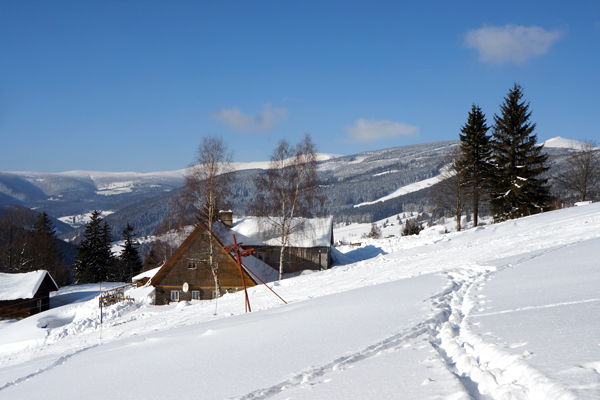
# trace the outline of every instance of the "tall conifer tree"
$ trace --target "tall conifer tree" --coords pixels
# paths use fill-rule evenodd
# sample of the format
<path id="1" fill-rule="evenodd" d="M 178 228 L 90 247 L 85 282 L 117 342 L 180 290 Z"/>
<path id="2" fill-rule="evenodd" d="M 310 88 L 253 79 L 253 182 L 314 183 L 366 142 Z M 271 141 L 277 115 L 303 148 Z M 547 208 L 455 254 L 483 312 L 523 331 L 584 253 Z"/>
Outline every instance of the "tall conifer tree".
<path id="1" fill-rule="evenodd" d="M 91 221 L 85 226 L 84 238 L 79 247 L 75 262 L 72 267 L 76 277 L 77 283 L 95 283 L 103 281 L 107 279 L 109 271 L 114 261 L 110 247 L 110 229 L 107 223 L 102 224 L 102 219 L 98 211 L 94 211 L 91 217 Z"/>
<path id="2" fill-rule="evenodd" d="M 536 124 L 530 122 L 529 104 L 522 100 L 523 94 L 521 86 L 515 83 L 514 87 L 510 90 L 501 107 L 501 114 L 494 116 L 493 138 L 492 145 L 493 151 L 494 175 L 490 205 L 495 221 L 503 221 L 537 213 L 543 211 L 550 199 L 548 182 L 541 175 L 550 168 L 546 165 L 548 156 L 542 152 L 543 146 L 537 145 L 537 136 L 534 132 Z"/>
<path id="3" fill-rule="evenodd" d="M 472 202 L 473 222 L 473 226 L 478 226 L 479 205 L 485 192 L 488 192 L 491 172 L 491 168 L 490 164 L 492 152 L 490 142 L 490 138 L 487 134 L 489 128 L 486 124 L 486 119 L 479 106 L 473 104 L 466 123 L 461 129 L 462 134 L 459 134 L 461 142 L 462 158 L 459 166 L 463 175 L 464 182 Z"/>
<path id="4" fill-rule="evenodd" d="M 118 261 L 120 273 L 121 275 L 119 281 L 131 280 L 131 277 L 137 275 L 142 269 L 142 261 L 138 249 L 139 245 L 135 237 L 134 228 L 128 222 L 126 228 L 123 229 L 122 236 L 123 245 L 120 245 L 123 249 L 119 257 L 119 261 Z"/>
<path id="5" fill-rule="evenodd" d="M 59 286 L 64 286 L 70 282 L 69 272 L 66 266 L 62 261 L 63 254 L 58 245 L 59 239 L 57 238 L 53 224 L 46 211 L 38 214 L 32 228 L 29 232 L 28 249 L 28 253 L 31 258 L 30 270 L 47 270 Z"/>

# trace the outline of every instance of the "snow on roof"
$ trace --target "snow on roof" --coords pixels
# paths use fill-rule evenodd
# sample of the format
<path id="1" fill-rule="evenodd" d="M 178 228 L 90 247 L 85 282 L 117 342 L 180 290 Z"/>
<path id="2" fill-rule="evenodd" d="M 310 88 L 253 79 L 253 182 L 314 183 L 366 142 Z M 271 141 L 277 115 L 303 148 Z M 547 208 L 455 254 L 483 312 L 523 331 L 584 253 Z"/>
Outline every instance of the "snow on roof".
<path id="1" fill-rule="evenodd" d="M 163 265 L 160 266 L 150 270 L 145 271 L 133 277 L 132 278 L 132 282 L 136 282 L 145 278 L 153 278 L 160 269 Z"/>
<path id="2" fill-rule="evenodd" d="M 281 242 L 276 235 L 270 235 L 265 237 L 260 227 L 258 218 L 252 217 L 248 217 L 236 221 L 232 229 L 226 229 L 219 224 L 220 229 L 215 231 L 221 240 L 226 245 L 232 244 L 232 234 L 235 234 L 237 241 L 242 243 L 247 246 L 262 246 L 266 245 L 275 246 L 279 246 Z M 332 216 L 325 218 L 315 218 L 307 220 L 304 230 L 298 229 L 290 234 L 288 247 L 301 247 L 305 248 L 314 247 L 327 247 L 330 245 L 333 232 L 332 225 Z"/>
<path id="3" fill-rule="evenodd" d="M 0 301 L 23 299 L 29 299 L 34 297 L 34 296 L 47 274 L 58 289 L 58 287 L 48 272 L 44 270 L 33 271 L 33 272 L 14 274 L 0 273 Z"/>

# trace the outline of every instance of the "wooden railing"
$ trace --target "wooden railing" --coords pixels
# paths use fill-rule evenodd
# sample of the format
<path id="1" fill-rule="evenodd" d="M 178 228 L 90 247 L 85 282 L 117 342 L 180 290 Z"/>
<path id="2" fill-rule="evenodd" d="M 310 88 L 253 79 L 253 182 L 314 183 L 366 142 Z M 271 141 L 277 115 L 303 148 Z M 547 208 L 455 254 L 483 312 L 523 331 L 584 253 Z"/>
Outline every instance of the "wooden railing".
<path id="1" fill-rule="evenodd" d="M 126 296 L 125 291 L 131 288 L 133 288 L 135 284 L 128 284 L 121 286 L 117 287 L 104 291 L 100 295 L 99 300 L 100 306 L 108 306 L 124 301 L 134 301 L 134 299 Z"/>

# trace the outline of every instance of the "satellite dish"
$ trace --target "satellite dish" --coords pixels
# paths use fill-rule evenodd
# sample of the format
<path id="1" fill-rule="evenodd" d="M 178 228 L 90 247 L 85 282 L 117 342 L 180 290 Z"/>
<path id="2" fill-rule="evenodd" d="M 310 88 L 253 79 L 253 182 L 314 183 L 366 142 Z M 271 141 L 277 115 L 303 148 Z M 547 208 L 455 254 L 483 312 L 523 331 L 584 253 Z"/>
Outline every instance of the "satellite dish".
<path id="1" fill-rule="evenodd" d="M 187 293 L 189 290 L 189 286 L 187 282 L 186 281 L 183 285 L 183 292 Z"/>

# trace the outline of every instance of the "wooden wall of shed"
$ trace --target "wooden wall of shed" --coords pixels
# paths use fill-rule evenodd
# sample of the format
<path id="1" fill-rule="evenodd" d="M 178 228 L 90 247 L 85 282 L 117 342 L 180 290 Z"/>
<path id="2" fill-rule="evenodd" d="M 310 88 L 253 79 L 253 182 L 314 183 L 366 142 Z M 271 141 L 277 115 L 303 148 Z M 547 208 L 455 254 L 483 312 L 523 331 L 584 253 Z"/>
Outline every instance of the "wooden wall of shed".
<path id="1" fill-rule="evenodd" d="M 32 307 L 32 303 L 35 304 L 38 302 L 31 299 L 15 299 L 17 300 L 4 301 L 0 301 L 0 320 L 21 319 L 30 316 L 30 311 Z"/>
<path id="2" fill-rule="evenodd" d="M 36 297 L 32 299 L 20 299 L 0 302 L 0 319 L 22 319 L 49 309 L 49 296 L 44 297 Z"/>
<path id="3" fill-rule="evenodd" d="M 316 270 L 327 269 L 331 264 L 331 258 L 330 247 L 320 247 L 306 248 L 290 247 L 285 250 L 284 257 L 284 273 L 289 273 L 298 272 L 304 270 Z M 255 256 L 273 268 L 279 270 L 280 248 L 269 246 L 255 246 Z"/>
<path id="4" fill-rule="evenodd" d="M 36 299 L 42 299 L 42 307 L 41 311 L 45 311 L 50 309 L 50 304 L 49 297 L 50 291 L 54 290 L 55 288 L 49 276 L 46 275 L 34 297 Z"/>

